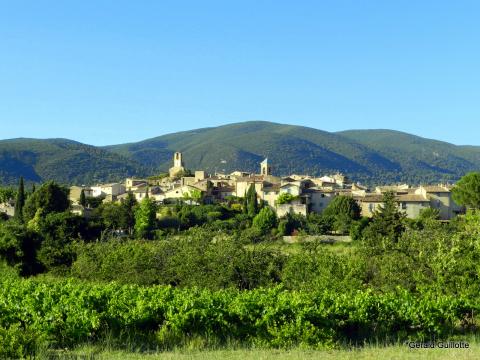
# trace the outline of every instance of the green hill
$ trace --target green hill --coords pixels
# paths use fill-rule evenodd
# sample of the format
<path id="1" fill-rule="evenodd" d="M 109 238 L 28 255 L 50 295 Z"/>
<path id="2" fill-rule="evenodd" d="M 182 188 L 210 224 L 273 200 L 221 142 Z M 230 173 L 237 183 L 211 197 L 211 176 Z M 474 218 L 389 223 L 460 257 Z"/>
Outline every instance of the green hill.
<path id="1" fill-rule="evenodd" d="M 20 176 L 24 177 L 26 181 L 39 182 L 53 179 L 61 183 L 70 184 L 94 183 L 101 181 L 119 180 L 128 175 L 142 174 L 143 167 L 136 163 L 117 154 L 109 152 L 104 149 L 64 139 L 48 139 L 44 140 L 20 138 L 0 141 L 0 183 L 9 184 L 17 183 Z"/>
<path id="2" fill-rule="evenodd" d="M 258 171 L 258 162 L 267 156 L 271 161 L 277 174 L 307 173 L 316 175 L 340 171 L 366 183 L 377 183 L 407 181 L 412 183 L 427 182 L 454 181 L 469 171 L 480 169 L 480 147 L 462 147 L 438 141 L 425 139 L 416 136 L 395 131 L 377 130 L 351 131 L 332 133 L 306 127 L 286 125 L 260 121 L 252 121 L 211 128 L 207 128 L 166 135 L 136 143 L 110 146 L 109 150 L 130 158 L 145 165 L 166 171 L 171 163 L 171 158 L 174 151 L 182 151 L 189 169 L 204 169 L 211 172 L 224 170 L 228 172 L 240 169 L 251 171 Z"/>
<path id="3" fill-rule="evenodd" d="M 456 179 L 470 171 L 478 171 L 480 168 L 480 147 L 476 146 L 459 146 L 444 142 L 429 139 L 397 131 L 387 130 L 350 130 L 337 133 L 347 138 L 367 146 L 375 151 L 380 155 L 388 158 L 401 165 L 402 171 L 404 174 L 403 178 L 407 181 L 414 181 L 418 178 L 424 179 L 424 181 L 437 181 L 442 178 L 447 179 Z"/>
<path id="4" fill-rule="evenodd" d="M 392 130 L 355 130 L 331 133 L 311 128 L 260 121 L 250 121 L 165 135 L 135 143 L 115 145 L 100 148 L 62 139 L 37 140 L 31 139 L 16 139 L 0 141 L 0 182 L 5 183 L 15 183 L 20 175 L 31 181 L 41 181 L 52 179 L 65 183 L 91 183 L 123 179 L 128 176 L 144 176 L 166 171 L 171 166 L 173 153 L 177 151 L 183 152 L 186 165 L 190 170 L 203 169 L 209 172 L 230 172 L 235 170 L 258 171 L 259 163 L 265 157 L 269 158 L 276 174 L 306 173 L 318 175 L 340 171 L 359 181 L 370 184 L 399 182 L 420 183 L 431 183 L 456 180 L 469 171 L 480 170 L 480 147 L 470 146 L 458 146 Z"/>

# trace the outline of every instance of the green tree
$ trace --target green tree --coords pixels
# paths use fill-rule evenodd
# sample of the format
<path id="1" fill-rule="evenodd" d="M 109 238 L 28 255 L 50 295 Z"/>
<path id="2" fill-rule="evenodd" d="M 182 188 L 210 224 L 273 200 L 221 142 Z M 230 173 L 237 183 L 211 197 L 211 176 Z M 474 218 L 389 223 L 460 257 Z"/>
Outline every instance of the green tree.
<path id="1" fill-rule="evenodd" d="M 19 185 L 16 197 L 15 208 L 14 214 L 14 218 L 18 220 L 23 221 L 23 210 L 25 203 L 25 196 L 24 181 L 23 177 L 20 177 Z"/>
<path id="2" fill-rule="evenodd" d="M 372 221 L 365 230 L 364 235 L 370 240 L 376 242 L 380 239 L 385 239 L 392 243 L 396 243 L 404 231 L 405 229 L 404 222 L 407 215 L 399 211 L 394 192 L 386 192 L 383 196 L 382 206 L 374 213 Z"/>
<path id="3" fill-rule="evenodd" d="M 340 195 L 334 198 L 329 204 L 323 212 L 323 216 L 329 220 L 335 230 L 344 233 L 348 233 L 353 222 L 359 219 L 360 217 L 361 210 L 358 204 L 352 197 Z"/>
<path id="4" fill-rule="evenodd" d="M 352 220 L 358 220 L 360 217 L 361 210 L 357 202 L 353 198 L 349 196 L 339 195 L 334 198 L 328 205 L 325 209 L 323 213 L 324 216 L 328 216 L 335 217 L 342 215 L 346 216 Z"/>
<path id="5" fill-rule="evenodd" d="M 35 232 L 31 231 L 23 224 L 15 222 L 6 222 L 0 225 L 0 257 L 7 261 L 8 264 L 17 268 L 22 275 L 28 275 L 36 273 L 40 270 L 40 266 L 36 260 L 36 253 L 40 245 L 41 239 Z"/>
<path id="6" fill-rule="evenodd" d="M 112 203 L 109 202 L 101 205 L 98 209 L 101 218 L 104 225 L 107 230 L 127 230 L 128 227 L 127 220 L 126 208 L 122 204 Z"/>
<path id="7" fill-rule="evenodd" d="M 32 219 L 35 215 L 38 209 L 42 209 L 44 215 L 56 212 L 63 212 L 69 209 L 70 203 L 68 199 L 69 189 L 59 185 L 52 181 L 45 183 L 30 196 L 25 203 L 24 214 L 26 220 Z"/>
<path id="8" fill-rule="evenodd" d="M 130 235 L 132 235 L 135 224 L 135 210 L 138 204 L 138 203 L 134 195 L 130 192 L 128 192 L 127 196 L 122 202 L 122 207 L 124 208 L 125 220 L 125 225 Z"/>
<path id="9" fill-rule="evenodd" d="M 51 212 L 40 218 L 37 226 L 38 232 L 43 238 L 37 257 L 47 270 L 51 270 L 57 268 L 61 268 L 65 269 L 70 266 L 74 258 L 74 252 L 72 246 L 73 242 L 84 238 L 86 227 L 86 222 L 84 218 L 73 214 L 68 211 L 63 212 Z"/>
<path id="10" fill-rule="evenodd" d="M 247 192 L 246 197 L 246 202 L 247 214 L 252 217 L 254 217 L 258 212 L 258 208 L 259 208 L 256 190 L 254 184 L 251 184 Z"/>
<path id="11" fill-rule="evenodd" d="M 79 204 L 84 207 L 86 207 L 87 203 L 86 197 L 84 189 L 82 189 L 80 195 Z"/>
<path id="12" fill-rule="evenodd" d="M 157 207 L 154 201 L 149 198 L 144 198 L 137 209 L 135 213 L 135 231 L 137 238 L 151 239 L 155 228 L 156 215 Z"/>
<path id="13" fill-rule="evenodd" d="M 469 208 L 478 209 L 480 208 L 480 172 L 473 172 L 468 174 L 461 178 L 452 190 L 452 197 L 454 201 Z"/>
<path id="14" fill-rule="evenodd" d="M 265 207 L 261 209 L 259 213 L 254 217 L 253 222 L 253 226 L 259 229 L 262 233 L 266 233 L 272 229 L 277 226 L 277 217 L 275 211 L 268 206 L 265 206 Z"/>
<path id="15" fill-rule="evenodd" d="M 188 193 L 184 193 L 183 197 L 184 201 L 193 201 L 197 204 L 202 204 L 203 202 L 203 193 L 199 190 L 195 189 L 191 189 Z"/>

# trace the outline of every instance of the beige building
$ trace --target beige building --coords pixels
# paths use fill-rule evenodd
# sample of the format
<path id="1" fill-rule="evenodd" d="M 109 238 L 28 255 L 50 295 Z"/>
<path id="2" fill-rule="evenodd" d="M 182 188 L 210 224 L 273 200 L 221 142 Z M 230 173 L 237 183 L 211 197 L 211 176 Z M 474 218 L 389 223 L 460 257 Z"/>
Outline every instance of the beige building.
<path id="1" fill-rule="evenodd" d="M 299 214 L 305 216 L 307 216 L 308 210 L 307 211 L 307 206 L 308 205 L 297 202 L 291 202 L 293 203 L 277 205 L 275 209 L 278 217 L 283 217 L 287 215 L 288 213 L 293 214 Z"/>
<path id="2" fill-rule="evenodd" d="M 140 187 L 144 187 L 148 185 L 148 180 L 144 179 L 127 178 L 125 184 L 126 191 L 132 191 L 137 189 Z"/>
<path id="3" fill-rule="evenodd" d="M 69 196 L 69 200 L 74 204 L 78 204 L 81 194 L 82 190 L 84 191 L 85 197 L 93 197 L 93 191 L 92 189 L 88 187 L 76 186 L 72 186 L 70 187 Z"/>
<path id="4" fill-rule="evenodd" d="M 441 220 L 449 220 L 458 214 L 462 212 L 463 208 L 455 203 L 452 199 L 450 190 L 446 185 L 428 186 L 421 186 L 417 188 L 413 188 L 406 184 L 400 185 L 377 186 L 374 194 L 355 190 L 351 192 L 361 205 L 363 215 L 371 217 L 378 206 L 381 206 L 383 194 L 389 191 L 395 194 L 399 205 L 399 209 L 407 214 L 407 218 L 417 218 L 422 210 L 429 207 L 439 210 L 439 215 Z"/>
<path id="5" fill-rule="evenodd" d="M 92 197 L 106 196 L 110 195 L 114 197 L 125 193 L 126 191 L 125 185 L 120 183 L 112 183 L 108 184 L 102 184 L 95 186 L 91 186 L 92 192 Z"/>
<path id="6" fill-rule="evenodd" d="M 1 203 L 0 206 L 0 212 L 5 214 L 9 217 L 13 217 L 15 212 L 15 206 L 13 201 L 8 201 L 10 202 Z"/>
<path id="7" fill-rule="evenodd" d="M 417 189 L 416 189 L 415 193 L 423 196 L 429 199 L 431 207 L 437 209 L 440 215 L 440 219 L 444 220 L 448 220 L 452 218 L 458 214 L 462 212 L 462 207 L 455 203 L 452 199 L 451 193 L 449 188 L 443 185 L 439 185 L 435 186 L 421 186 Z"/>

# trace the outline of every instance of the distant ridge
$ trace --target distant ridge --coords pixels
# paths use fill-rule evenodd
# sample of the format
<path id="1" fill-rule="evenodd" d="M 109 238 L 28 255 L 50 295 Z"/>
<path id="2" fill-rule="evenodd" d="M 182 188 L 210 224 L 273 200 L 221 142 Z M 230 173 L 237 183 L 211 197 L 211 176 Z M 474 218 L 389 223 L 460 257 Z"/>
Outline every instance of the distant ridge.
<path id="1" fill-rule="evenodd" d="M 260 121 L 250 121 L 215 127 L 198 129 L 169 134 L 138 142 L 101 147 L 96 147 L 64 139 L 13 139 L 0 141 L 0 183 L 15 183 L 20 175 L 31 181 L 42 181 L 53 179 L 63 183 L 81 183 L 85 184 L 122 179 L 128 176 L 145 176 L 168 170 L 174 151 L 183 151 L 186 166 L 191 169 L 203 169 L 209 172 L 230 172 L 235 170 L 258 171 L 259 162 L 268 157 L 277 176 L 295 173 L 318 175 L 340 171 L 358 181 L 371 184 L 400 182 L 419 183 L 433 183 L 443 181 L 455 181 L 469 171 L 480 170 L 480 146 L 459 146 L 392 130 L 354 130 L 332 133 L 311 128 Z"/>

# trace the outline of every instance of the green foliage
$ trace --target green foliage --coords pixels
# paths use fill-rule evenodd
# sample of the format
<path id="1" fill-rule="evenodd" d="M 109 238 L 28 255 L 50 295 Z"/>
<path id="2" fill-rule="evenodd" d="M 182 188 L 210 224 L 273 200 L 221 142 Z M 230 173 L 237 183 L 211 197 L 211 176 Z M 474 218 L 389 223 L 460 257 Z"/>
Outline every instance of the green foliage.
<path id="1" fill-rule="evenodd" d="M 406 215 L 399 211 L 394 192 L 386 192 L 383 196 L 382 205 L 375 213 L 371 222 L 364 232 L 368 245 L 374 247 L 385 241 L 392 243 L 396 243 L 406 227 L 404 223 Z"/>
<path id="2" fill-rule="evenodd" d="M 127 196 L 121 203 L 124 210 L 125 222 L 124 224 L 130 235 L 131 233 L 132 235 L 135 224 L 135 210 L 138 205 L 138 203 L 134 195 L 130 192 L 128 192 Z"/>
<path id="3" fill-rule="evenodd" d="M 267 286 L 277 283 L 279 279 L 284 257 L 277 252 L 260 246 L 252 249 L 246 249 L 235 237 L 220 235 L 212 239 L 212 234 L 208 229 L 194 228 L 181 236 L 169 237 L 165 240 L 157 241 L 130 241 L 122 242 L 115 240 L 105 242 L 86 244 L 80 243 L 76 245 L 76 260 L 72 267 L 72 275 L 83 279 L 94 280 L 113 280 L 125 283 L 132 283 L 145 285 L 160 284 L 168 284 L 183 287 L 195 286 L 213 289 L 231 288 L 249 289 L 261 286 Z"/>
<path id="4" fill-rule="evenodd" d="M 71 347 L 85 342 L 96 343 L 107 331 L 114 336 L 121 336 L 122 333 L 156 335 L 151 345 L 161 349 L 178 345 L 184 336 L 216 339 L 221 343 L 233 339 L 248 346 L 279 348 L 290 348 L 296 346 L 311 348 L 333 347 L 343 343 L 371 341 L 388 336 L 399 341 L 410 339 L 421 340 L 444 339 L 455 334 L 456 327 L 468 314 L 477 313 L 479 308 L 478 301 L 462 297 L 428 295 L 416 296 L 401 290 L 380 294 L 364 291 L 341 293 L 334 291 L 290 291 L 277 287 L 249 291 L 227 290 L 214 291 L 194 289 L 175 289 L 171 287 L 156 286 L 152 287 L 124 286 L 117 284 L 94 284 L 69 280 L 51 281 L 47 284 L 37 280 L 7 280 L 2 281 L 0 288 L 2 307 L 0 314 L 0 338 L 7 346 L 2 349 L 4 356 L 26 357 L 34 346 L 41 340 L 53 348 Z"/>
<path id="5" fill-rule="evenodd" d="M 135 215 L 135 233 L 137 238 L 144 239 L 151 239 L 155 228 L 156 216 L 157 207 L 154 201 L 148 198 L 144 198 L 141 202 L 136 210 Z"/>
<path id="6" fill-rule="evenodd" d="M 341 233 L 348 233 L 352 222 L 359 219 L 361 210 L 358 204 L 352 197 L 340 195 L 335 197 L 329 204 L 323 212 L 322 215 L 327 218 L 331 219 L 332 225 L 335 230 Z"/>
<path id="7" fill-rule="evenodd" d="M 183 197 L 185 201 L 193 201 L 197 204 L 202 204 L 203 202 L 203 193 L 199 190 L 195 189 L 191 189 L 189 193 L 188 194 L 184 194 L 184 197 Z"/>
<path id="8" fill-rule="evenodd" d="M 470 208 L 479 209 L 480 207 L 480 172 L 473 172 L 466 175 L 460 179 L 452 190 L 452 196 L 453 200 L 459 204 Z"/>
<path id="9" fill-rule="evenodd" d="M 96 209 L 100 207 L 102 205 L 105 198 L 105 195 L 100 195 L 102 196 L 94 197 L 86 197 L 85 202 L 87 207 L 91 209 Z"/>
<path id="10" fill-rule="evenodd" d="M 68 199 L 69 189 L 59 185 L 52 181 L 45 183 L 30 196 L 27 200 L 24 209 L 24 216 L 27 221 L 33 218 L 39 209 L 42 209 L 43 214 L 45 215 L 56 212 L 64 212 L 70 207 L 70 203 Z"/>
<path id="11" fill-rule="evenodd" d="M 311 212 L 307 216 L 305 227 L 308 234 L 313 235 L 319 235 L 326 234 L 332 231 L 333 225 L 331 219 L 320 214 L 315 213 Z M 300 221 L 296 226 L 300 228 L 303 224 Z"/>
<path id="12" fill-rule="evenodd" d="M 434 208 L 428 207 L 429 208 L 422 209 L 420 212 L 419 216 L 419 220 L 422 222 L 439 220 L 440 218 L 440 214 L 439 210 Z"/>
<path id="13" fill-rule="evenodd" d="M 295 200 L 298 199 L 298 196 L 293 196 L 292 194 L 288 193 L 281 193 L 276 201 L 276 203 L 277 205 L 286 204 L 290 203 Z"/>
<path id="14" fill-rule="evenodd" d="M 40 269 L 36 259 L 36 252 L 40 246 L 41 238 L 34 232 L 29 230 L 24 224 L 14 221 L 11 221 L 0 224 L 0 257 L 6 261 L 10 265 L 15 267 L 23 275 L 27 275 L 35 273 Z"/>
<path id="15" fill-rule="evenodd" d="M 278 234 L 282 236 L 289 236 L 293 234 L 295 230 L 303 229 L 307 227 L 307 219 L 302 215 L 293 213 L 287 213 L 284 217 L 280 219 L 278 227 Z M 314 219 L 312 216 L 310 219 Z M 316 227 L 315 230 L 319 230 Z"/>
<path id="16" fill-rule="evenodd" d="M 317 242 L 303 244 L 303 250 L 290 256 L 289 257 L 282 273 L 282 282 L 286 288 L 309 291 L 331 290 L 343 293 L 360 289 L 362 284 L 360 279 L 355 272 L 358 266 L 351 257 L 343 256 L 325 250 L 325 245 Z"/>
<path id="17" fill-rule="evenodd" d="M 256 190 L 254 184 L 251 184 L 249 187 L 247 192 L 245 196 L 244 205 L 245 210 L 244 210 L 249 216 L 253 218 L 258 212 L 258 208 L 259 208 Z"/>
<path id="18" fill-rule="evenodd" d="M 277 217 L 275 211 L 268 206 L 262 208 L 258 214 L 253 218 L 253 226 L 260 230 L 263 233 L 268 233 L 272 229 L 277 226 Z"/>
<path id="19" fill-rule="evenodd" d="M 15 207 L 14 218 L 19 221 L 23 221 L 23 210 L 25 203 L 25 196 L 24 181 L 23 177 L 20 177 L 19 184 L 19 185 L 16 196 Z"/>
<path id="20" fill-rule="evenodd" d="M 43 240 L 37 254 L 37 258 L 47 270 L 65 270 L 70 266 L 74 258 L 74 252 L 72 248 L 73 241 L 88 237 L 87 228 L 85 221 L 82 217 L 66 212 L 60 213 L 50 213 L 40 219 L 37 229 Z"/>
<path id="21" fill-rule="evenodd" d="M 5 203 L 10 201 L 16 198 L 16 192 L 13 188 L 9 187 L 0 187 L 0 203 Z"/>
<path id="22" fill-rule="evenodd" d="M 360 220 L 356 221 L 351 225 L 350 230 L 350 236 L 353 241 L 357 241 L 362 239 L 363 235 L 363 231 L 367 228 L 370 223 L 370 219 L 366 217 L 362 217 Z"/>

